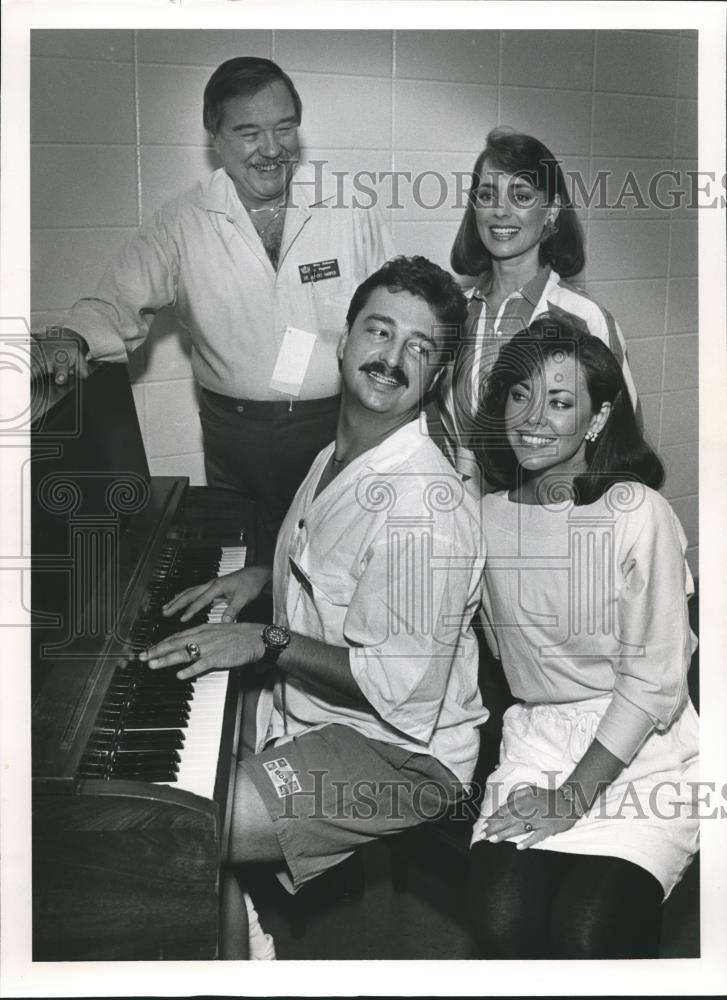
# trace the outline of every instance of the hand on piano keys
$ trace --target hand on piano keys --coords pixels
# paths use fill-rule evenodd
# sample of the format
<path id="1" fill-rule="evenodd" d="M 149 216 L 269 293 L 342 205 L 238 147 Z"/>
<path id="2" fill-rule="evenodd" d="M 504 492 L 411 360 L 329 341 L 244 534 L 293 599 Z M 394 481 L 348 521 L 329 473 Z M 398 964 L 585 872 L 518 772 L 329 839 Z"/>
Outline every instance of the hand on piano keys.
<path id="1" fill-rule="evenodd" d="M 208 583 L 188 588 L 177 595 L 163 606 L 162 613 L 166 618 L 183 611 L 179 621 L 187 621 L 202 609 L 213 602 L 218 602 L 216 610 L 223 610 L 221 616 L 217 620 L 223 622 L 234 622 L 241 609 L 258 598 L 272 577 L 272 567 L 259 566 L 246 568 L 212 579 Z M 224 600 L 227 606 L 222 609 Z"/>
<path id="2" fill-rule="evenodd" d="M 259 662 L 264 657 L 266 650 L 262 637 L 263 623 L 241 623 L 221 624 L 203 625 L 174 634 L 139 654 L 139 660 L 146 663 L 153 670 L 174 666 L 185 665 L 176 675 L 181 680 L 187 680 L 211 671 L 227 670 Z M 190 656 L 190 647 L 197 646 L 199 654 L 193 661 Z"/>

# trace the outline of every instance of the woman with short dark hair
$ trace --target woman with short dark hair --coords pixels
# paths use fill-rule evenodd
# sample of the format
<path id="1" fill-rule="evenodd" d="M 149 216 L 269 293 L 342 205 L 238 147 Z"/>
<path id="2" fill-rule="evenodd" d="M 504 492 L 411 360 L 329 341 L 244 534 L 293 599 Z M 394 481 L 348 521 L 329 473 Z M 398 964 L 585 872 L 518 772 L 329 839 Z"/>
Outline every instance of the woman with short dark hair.
<path id="1" fill-rule="evenodd" d="M 687 600 L 694 588 L 685 559 L 686 538 L 670 505 L 656 492 L 663 479 L 663 465 L 641 435 L 620 366 L 601 341 L 582 332 L 570 317 L 545 314 L 503 347 L 488 378 L 479 418 L 481 456 L 488 481 L 496 488 L 480 501 L 488 564 L 483 578 L 483 619 L 487 640 L 502 666 L 516 704 L 505 712 L 499 765 L 489 777 L 480 816 L 474 828 L 470 878 L 472 913 L 482 958 L 657 958 L 662 902 L 684 873 L 697 849 L 698 825 L 691 794 L 697 777 L 698 720 L 685 683 L 695 641 L 688 623 Z"/>
<path id="2" fill-rule="evenodd" d="M 455 272 L 478 279 L 470 293 L 470 306 L 467 330 L 452 373 L 442 392 L 442 417 L 447 439 L 447 450 L 476 492 L 484 487 L 474 454 L 480 430 L 476 422 L 482 388 L 499 350 L 508 339 L 546 311 L 571 317 L 580 329 L 604 342 L 620 362 L 633 404 L 637 406 L 636 393 L 630 373 L 623 336 L 611 315 L 590 297 L 565 279 L 579 275 L 585 264 L 582 231 L 560 165 L 550 150 L 535 137 L 500 128 L 492 131 L 476 161 L 466 209 L 452 249 L 451 263 Z"/>

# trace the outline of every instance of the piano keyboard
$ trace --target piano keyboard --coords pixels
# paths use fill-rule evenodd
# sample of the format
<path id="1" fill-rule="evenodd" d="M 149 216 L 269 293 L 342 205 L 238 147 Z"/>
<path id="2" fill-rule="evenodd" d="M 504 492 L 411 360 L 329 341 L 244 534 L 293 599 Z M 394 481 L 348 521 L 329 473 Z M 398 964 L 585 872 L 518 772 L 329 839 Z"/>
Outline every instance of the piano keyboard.
<path id="1" fill-rule="evenodd" d="M 156 784 L 169 784 L 209 799 L 213 797 L 219 754 L 221 729 L 230 675 L 228 671 L 212 672 L 190 681 L 178 681 L 174 668 L 154 672 L 135 657 L 116 670 L 77 771 L 79 777 L 140 780 Z M 136 652 L 180 630 L 180 622 L 161 617 L 161 606 L 179 591 L 244 567 L 247 547 L 237 546 L 223 549 L 186 549 L 178 560 L 174 548 L 165 550 L 149 586 L 145 614 L 135 622 L 130 639 Z M 186 629 L 205 622 L 216 623 L 221 621 L 227 601 L 218 599 L 212 606 L 181 626 Z"/>

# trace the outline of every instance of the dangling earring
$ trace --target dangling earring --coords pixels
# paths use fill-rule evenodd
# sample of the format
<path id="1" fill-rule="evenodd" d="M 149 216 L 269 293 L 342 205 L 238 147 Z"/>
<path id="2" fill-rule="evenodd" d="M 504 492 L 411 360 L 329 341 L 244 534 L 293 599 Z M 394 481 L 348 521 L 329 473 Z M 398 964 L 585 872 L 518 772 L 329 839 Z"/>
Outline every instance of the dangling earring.
<path id="1" fill-rule="evenodd" d="M 555 219 L 551 216 L 548 216 L 541 235 L 541 241 L 546 241 L 558 232 L 557 219 Z"/>
<path id="2" fill-rule="evenodd" d="M 584 436 L 586 441 L 591 442 L 595 442 L 597 439 L 600 431 L 590 430 Z"/>

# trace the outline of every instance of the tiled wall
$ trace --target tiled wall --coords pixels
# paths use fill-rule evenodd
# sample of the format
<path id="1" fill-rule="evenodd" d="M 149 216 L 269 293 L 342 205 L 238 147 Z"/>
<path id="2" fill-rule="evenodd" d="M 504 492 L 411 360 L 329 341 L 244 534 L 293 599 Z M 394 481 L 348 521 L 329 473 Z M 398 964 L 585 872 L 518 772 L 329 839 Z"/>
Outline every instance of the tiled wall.
<path id="1" fill-rule="evenodd" d="M 669 474 L 665 489 L 686 528 L 695 571 L 697 536 L 697 212 L 683 205 L 673 210 L 624 196 L 614 205 L 631 170 L 642 193 L 657 171 L 697 169 L 697 39 L 694 31 L 119 31 L 33 31 L 31 100 L 33 268 L 33 324 L 58 320 L 79 295 L 89 293 L 109 256 L 155 208 L 217 165 L 200 121 L 203 85 L 216 65 L 237 54 L 272 56 L 293 76 L 304 103 L 302 137 L 309 159 L 323 159 L 340 171 L 410 171 L 420 186 L 401 181 L 398 206 L 387 207 L 398 251 L 423 253 L 445 266 L 461 213 L 456 196 L 455 173 L 469 171 L 489 129 L 502 123 L 539 136 L 591 192 L 599 171 L 610 171 L 607 206 L 586 203 L 581 212 L 587 239 L 586 288 L 615 314 L 625 334 L 650 438 L 665 458 Z M 189 474 L 193 482 L 204 482 L 196 399 L 184 337 L 176 331 L 173 317 L 158 318 L 151 339 L 131 360 L 134 390 L 153 473 Z M 391 179 L 381 178 L 376 188 L 387 206 L 391 206 Z M 448 180 L 443 205 L 439 181 L 425 171 L 437 171 Z M 659 189 L 664 204 L 676 181 L 668 179 Z"/>

